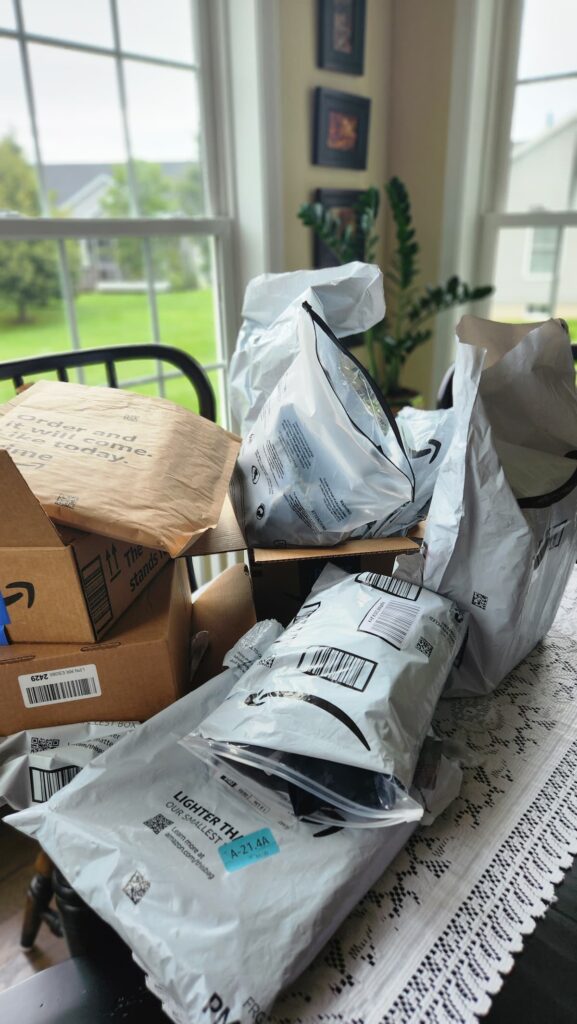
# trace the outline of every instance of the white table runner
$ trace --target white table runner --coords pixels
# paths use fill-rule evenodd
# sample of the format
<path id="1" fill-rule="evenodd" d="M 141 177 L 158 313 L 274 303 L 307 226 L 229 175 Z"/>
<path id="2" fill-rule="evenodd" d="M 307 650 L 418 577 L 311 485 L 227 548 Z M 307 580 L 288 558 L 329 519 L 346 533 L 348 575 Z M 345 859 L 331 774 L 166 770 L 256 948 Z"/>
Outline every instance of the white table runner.
<path id="1" fill-rule="evenodd" d="M 315 962 L 275 1006 L 274 1024 L 317 1024 L 334 1021 L 343 1024 L 449 1024 L 471 1022 L 487 1011 L 524 940 L 554 897 L 554 884 L 559 882 L 577 850 L 577 637 L 577 577 L 574 573 L 552 630 L 546 638 L 489 698 L 443 700 L 434 721 L 438 733 L 466 752 L 467 764 L 460 798 L 430 827 L 419 829 L 376 886 L 364 898 Z"/>

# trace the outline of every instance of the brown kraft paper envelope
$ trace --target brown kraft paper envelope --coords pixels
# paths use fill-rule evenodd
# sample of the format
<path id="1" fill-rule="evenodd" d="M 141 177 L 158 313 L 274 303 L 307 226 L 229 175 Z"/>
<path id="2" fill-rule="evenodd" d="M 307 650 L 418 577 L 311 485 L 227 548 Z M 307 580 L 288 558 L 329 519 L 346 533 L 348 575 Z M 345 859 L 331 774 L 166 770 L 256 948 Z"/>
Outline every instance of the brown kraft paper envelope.
<path id="1" fill-rule="evenodd" d="M 218 522 L 241 440 L 212 422 L 166 400 L 120 390 L 41 380 L 0 409 L 0 448 L 6 449 L 47 514 L 56 522 L 87 531 L 167 551 L 174 558 Z"/>

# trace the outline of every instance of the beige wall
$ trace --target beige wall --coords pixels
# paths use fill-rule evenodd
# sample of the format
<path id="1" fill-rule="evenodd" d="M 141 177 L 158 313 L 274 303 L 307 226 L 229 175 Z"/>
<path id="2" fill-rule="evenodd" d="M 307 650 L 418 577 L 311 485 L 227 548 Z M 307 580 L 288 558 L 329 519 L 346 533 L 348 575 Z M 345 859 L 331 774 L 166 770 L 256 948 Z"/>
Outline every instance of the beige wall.
<path id="1" fill-rule="evenodd" d="M 315 188 L 365 188 L 371 185 L 381 186 L 394 173 L 407 184 L 411 196 L 421 252 L 422 281 L 437 283 L 441 242 L 445 164 L 448 126 L 453 34 L 457 0 L 367 0 L 365 71 L 363 76 L 343 75 L 316 68 L 316 0 L 280 0 L 282 53 L 281 82 L 284 151 L 282 160 L 284 204 L 285 270 L 311 266 L 312 245 L 309 233 L 295 216 L 300 204 L 310 199 Z M 317 85 L 370 97 L 372 102 L 369 135 L 368 167 L 366 171 L 343 170 L 311 165 L 312 91 Z M 403 384 L 419 389 L 431 400 L 429 384 L 432 360 L 431 342 L 415 353 L 406 368 Z M 392 248 L 391 231 L 381 214 L 377 227 L 383 243 L 378 258 L 384 261 L 384 249 Z"/>
<path id="2" fill-rule="evenodd" d="M 365 73 L 361 76 L 342 74 L 316 68 L 316 0 L 280 0 L 281 40 L 281 85 L 283 132 L 283 182 L 284 204 L 285 270 L 293 270 L 312 266 L 312 244 L 310 231 L 303 226 L 297 216 L 299 205 L 312 199 L 315 188 L 365 189 L 371 185 L 382 185 L 386 178 L 387 105 L 389 74 L 390 22 L 391 0 L 367 0 L 365 59 Z M 369 97 L 371 104 L 367 169 L 363 171 L 316 166 L 311 163 L 313 90 L 318 86 Z"/>
<path id="3" fill-rule="evenodd" d="M 437 284 L 439 275 L 443 213 L 446 151 L 448 135 L 453 36 L 457 0 L 392 0 L 392 73 L 389 101 L 388 175 L 398 175 L 407 186 L 411 199 L 417 236 L 421 247 L 419 261 L 422 282 Z M 427 343 L 413 354 L 406 366 L 403 383 L 420 391 L 431 401 L 430 380 L 432 364 L 432 342 Z M 392 243 L 388 232 L 388 247 Z"/>

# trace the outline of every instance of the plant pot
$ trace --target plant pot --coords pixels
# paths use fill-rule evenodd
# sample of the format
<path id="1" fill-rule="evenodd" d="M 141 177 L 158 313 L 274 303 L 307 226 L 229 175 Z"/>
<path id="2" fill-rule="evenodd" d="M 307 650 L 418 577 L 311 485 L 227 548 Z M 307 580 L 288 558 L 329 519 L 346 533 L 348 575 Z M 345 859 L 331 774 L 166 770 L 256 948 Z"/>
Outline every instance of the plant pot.
<path id="1" fill-rule="evenodd" d="M 420 393 L 412 389 L 403 388 L 399 388 L 387 393 L 386 397 L 392 411 L 395 415 L 405 406 L 411 406 L 415 404 L 416 400 L 421 398 Z"/>

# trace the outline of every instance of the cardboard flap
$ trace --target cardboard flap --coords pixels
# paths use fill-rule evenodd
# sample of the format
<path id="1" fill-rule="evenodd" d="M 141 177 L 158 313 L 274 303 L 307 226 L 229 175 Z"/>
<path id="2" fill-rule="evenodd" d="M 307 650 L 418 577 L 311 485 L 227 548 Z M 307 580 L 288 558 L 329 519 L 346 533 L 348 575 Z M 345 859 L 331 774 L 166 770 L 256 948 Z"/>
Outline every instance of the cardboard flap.
<path id="1" fill-rule="evenodd" d="M 389 537 L 366 540 L 351 540 L 336 546 L 326 547 L 253 549 L 252 556 L 254 564 L 279 563 L 299 560 L 337 558 L 355 555 L 380 554 L 399 554 L 418 550 L 418 545 L 406 537 Z"/>
<path id="2" fill-rule="evenodd" d="M 245 550 L 247 545 L 235 515 L 229 496 L 226 495 L 218 523 L 213 529 L 208 529 L 204 535 L 183 553 L 187 556 L 196 556 Z"/>
<path id="3" fill-rule="evenodd" d="M 243 565 L 237 564 L 223 571 L 220 575 L 193 594 L 193 632 L 207 631 L 209 635 L 209 646 L 193 679 L 194 688 L 217 674 L 222 670 L 224 656 L 234 645 L 256 622 L 250 579 Z"/>
<path id="4" fill-rule="evenodd" d="M 49 548 L 61 548 L 63 544 L 55 528 L 26 483 L 7 451 L 0 449 L 0 546 L 8 548 L 38 547 Z"/>

